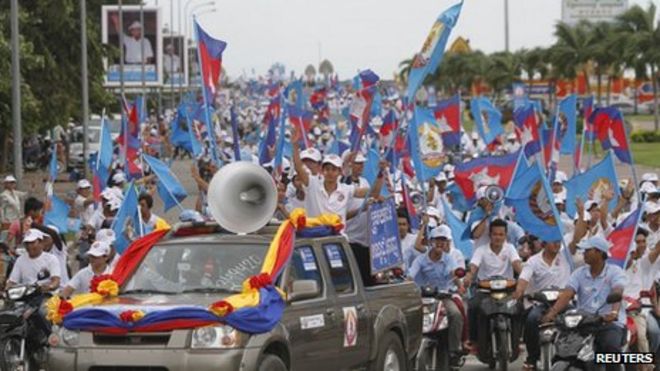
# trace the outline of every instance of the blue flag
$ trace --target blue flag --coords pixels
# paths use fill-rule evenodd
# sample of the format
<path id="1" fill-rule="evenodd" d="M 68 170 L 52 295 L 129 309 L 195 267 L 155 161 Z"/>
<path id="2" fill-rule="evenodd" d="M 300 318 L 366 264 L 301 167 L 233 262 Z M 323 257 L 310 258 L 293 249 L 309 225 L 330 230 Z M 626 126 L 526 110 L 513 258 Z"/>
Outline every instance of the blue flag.
<path id="1" fill-rule="evenodd" d="M 50 182 L 54 182 L 57 177 L 57 143 L 53 143 L 51 157 L 49 164 L 49 180 Z"/>
<path id="2" fill-rule="evenodd" d="M 436 176 L 442 169 L 444 156 L 443 149 L 443 143 L 440 129 L 432 110 L 416 107 L 414 113 L 414 117 L 408 128 L 408 136 L 411 154 L 417 178 L 423 182 Z"/>
<path id="3" fill-rule="evenodd" d="M 60 233 L 75 232 L 79 231 L 80 227 L 80 220 L 78 219 L 69 218 L 70 206 L 65 202 L 55 195 L 50 195 L 50 208 L 44 215 L 44 221 L 46 225 L 52 225 L 58 228 Z"/>
<path id="4" fill-rule="evenodd" d="M 175 147 L 181 147 L 190 153 L 194 153 L 193 150 L 192 138 L 194 138 L 194 134 L 191 137 L 190 126 L 188 123 L 185 104 L 183 102 L 177 110 L 177 112 L 170 124 L 171 128 L 170 141 Z"/>
<path id="5" fill-rule="evenodd" d="M 463 236 L 468 226 L 459 219 L 452 211 L 448 204 L 447 204 L 444 199 L 442 200 L 445 218 L 445 221 L 451 230 L 454 246 L 461 251 L 465 258 L 467 260 L 471 259 L 473 252 L 473 243 L 469 238 L 464 240 Z"/>
<path id="6" fill-rule="evenodd" d="M 476 97 L 471 100 L 471 112 L 478 131 L 482 139 L 486 145 L 490 144 L 500 135 L 504 134 L 504 129 L 501 124 L 502 118 L 501 112 L 485 97 Z"/>
<path id="7" fill-rule="evenodd" d="M 604 159 L 583 173 L 574 176 L 566 182 L 565 186 L 567 190 L 566 209 L 568 215 L 572 217 L 576 216 L 576 198 L 580 198 L 585 202 L 590 199 L 600 201 L 602 192 L 609 188 L 615 190 L 615 195 L 609 204 L 609 211 L 613 210 L 616 206 L 620 192 L 618 184 L 614 161 L 610 152 L 608 152 Z"/>
<path id="8" fill-rule="evenodd" d="M 138 197 L 136 188 L 133 182 L 131 182 L 125 196 L 112 224 L 112 230 L 115 232 L 116 238 L 114 245 L 120 255 L 123 253 L 130 243 L 125 233 L 128 226 L 132 226 L 136 233 L 140 233 L 139 227 L 138 204 Z"/>
<path id="9" fill-rule="evenodd" d="M 558 114 L 555 118 L 555 120 L 559 120 L 559 131 L 558 136 L 560 143 L 560 153 L 565 154 L 574 155 L 577 141 L 576 140 L 577 129 L 576 125 L 577 117 L 577 96 L 573 94 L 559 101 Z"/>
<path id="10" fill-rule="evenodd" d="M 101 125 L 101 132 L 100 139 L 99 154 L 97 158 L 97 167 L 101 167 L 110 168 L 112 164 L 113 154 L 113 144 L 110 129 L 105 117 L 103 115 Z"/>
<path id="11" fill-rule="evenodd" d="M 376 181 L 379 172 L 379 168 L 380 156 L 377 150 L 373 148 L 370 148 L 367 154 L 367 160 L 364 166 L 363 174 L 364 178 L 368 181 L 369 185 L 373 187 Z M 381 189 L 381 196 L 385 197 L 389 196 L 389 190 L 384 185 Z"/>
<path id="12" fill-rule="evenodd" d="M 434 72 L 441 63 L 449 36 L 459 17 L 463 3 L 463 0 L 459 3 L 451 7 L 439 15 L 424 43 L 421 50 L 413 59 L 409 75 L 406 96 L 410 102 L 414 102 L 416 92 L 423 83 L 427 75 Z"/>
<path id="13" fill-rule="evenodd" d="M 180 203 L 184 199 L 187 197 L 187 193 L 185 189 L 167 165 L 156 158 L 146 155 L 142 156 L 158 179 L 157 188 L 159 194 L 164 203 L 164 210 L 166 211 Z"/>
<path id="14" fill-rule="evenodd" d="M 559 219 L 554 204 L 554 197 L 538 161 L 535 164 L 518 173 L 511 183 L 504 202 L 515 209 L 515 218 L 524 230 L 544 241 L 553 242 L 562 240 L 562 233 L 558 223 Z"/>

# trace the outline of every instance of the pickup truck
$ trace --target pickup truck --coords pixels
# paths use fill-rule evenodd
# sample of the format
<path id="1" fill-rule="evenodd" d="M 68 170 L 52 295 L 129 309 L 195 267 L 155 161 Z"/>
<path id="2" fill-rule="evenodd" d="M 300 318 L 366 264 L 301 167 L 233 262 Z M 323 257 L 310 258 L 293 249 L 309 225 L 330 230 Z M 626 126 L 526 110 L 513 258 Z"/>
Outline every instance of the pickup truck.
<path id="1" fill-rule="evenodd" d="M 344 236 L 334 234 L 313 238 L 297 237 L 291 259 L 276 285 L 287 294 L 287 303 L 283 316 L 274 329 L 267 333 L 249 335 L 225 325 L 167 332 L 114 334 L 72 331 L 62 328 L 55 328 L 52 336 L 60 337 L 49 350 L 49 369 L 94 371 L 111 370 L 313 370 L 317 371 L 361 369 L 376 370 L 407 370 L 420 345 L 422 332 L 422 303 L 419 289 L 411 281 L 401 281 L 365 287 L 355 254 Z M 175 229 L 170 232 L 149 251 L 133 274 L 120 289 L 120 295 L 104 307 L 119 306 L 123 309 L 165 308 L 196 305 L 204 307 L 228 295 L 240 291 L 242 282 L 259 271 L 267 249 L 275 231 L 272 225 L 254 233 L 243 235 L 230 234 L 217 227 L 210 232 L 207 223 L 200 228 L 205 232 L 190 235 L 193 227 Z M 205 289 L 192 288 L 192 282 L 201 282 Z"/>

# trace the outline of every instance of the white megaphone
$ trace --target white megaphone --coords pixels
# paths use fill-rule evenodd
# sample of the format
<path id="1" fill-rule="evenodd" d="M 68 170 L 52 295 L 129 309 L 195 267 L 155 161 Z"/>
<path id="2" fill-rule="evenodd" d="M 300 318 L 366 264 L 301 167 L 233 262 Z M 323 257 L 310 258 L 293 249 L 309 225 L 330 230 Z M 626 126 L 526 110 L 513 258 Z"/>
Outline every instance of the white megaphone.
<path id="1" fill-rule="evenodd" d="M 213 176 L 208 189 L 208 206 L 211 214 L 221 227 L 235 233 L 250 233 L 258 230 L 267 224 L 272 218 L 277 206 L 277 190 L 274 180 L 267 171 L 260 166 L 249 162 L 235 162 L 224 166 Z"/>

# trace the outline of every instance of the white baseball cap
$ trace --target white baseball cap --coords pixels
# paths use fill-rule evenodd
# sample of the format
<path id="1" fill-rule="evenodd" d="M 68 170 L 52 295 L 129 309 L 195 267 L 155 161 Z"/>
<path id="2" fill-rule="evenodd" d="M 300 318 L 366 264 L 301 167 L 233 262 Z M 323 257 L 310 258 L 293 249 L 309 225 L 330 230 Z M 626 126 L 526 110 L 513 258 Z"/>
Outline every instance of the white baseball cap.
<path id="1" fill-rule="evenodd" d="M 438 209 L 432 206 L 429 206 L 426 211 L 426 214 L 430 216 L 435 217 L 439 219 L 442 219 L 442 216 Z"/>
<path id="2" fill-rule="evenodd" d="M 435 180 L 439 182 L 442 181 L 447 181 L 447 177 L 445 173 L 441 171 L 441 172 L 437 173 L 439 174 L 435 177 Z"/>
<path id="3" fill-rule="evenodd" d="M 441 238 L 445 238 L 449 240 L 452 240 L 452 236 L 450 228 L 446 225 L 442 224 L 431 230 L 429 234 L 429 239 Z"/>
<path id="4" fill-rule="evenodd" d="M 557 204 L 565 204 L 565 198 L 564 198 L 557 194 L 555 194 L 554 199 L 554 203 Z"/>
<path id="5" fill-rule="evenodd" d="M 109 255 L 110 251 L 110 246 L 107 242 L 103 241 L 95 241 L 90 247 L 88 251 L 87 250 L 86 255 L 97 257 L 101 257 Z"/>
<path id="6" fill-rule="evenodd" d="M 649 173 L 644 173 L 642 176 L 642 181 L 645 182 L 657 182 L 659 179 L 657 174 L 648 172 Z"/>
<path id="7" fill-rule="evenodd" d="M 555 175 L 555 179 L 554 179 L 553 183 L 560 183 L 562 184 L 568 180 L 566 173 L 562 171 L 557 171 Z"/>
<path id="8" fill-rule="evenodd" d="M 123 199 L 123 195 L 121 191 L 117 188 L 111 187 L 109 187 L 104 189 L 101 193 L 102 198 L 109 200 L 113 198 Z"/>
<path id="9" fill-rule="evenodd" d="M 86 179 L 83 179 L 78 181 L 77 186 L 78 189 L 90 188 L 92 186 L 90 182 Z"/>
<path id="10" fill-rule="evenodd" d="M 648 202 L 645 204 L 644 211 L 647 214 L 652 214 L 656 213 L 660 211 L 660 203 L 656 202 Z"/>
<path id="11" fill-rule="evenodd" d="M 106 229 L 101 229 L 96 232 L 95 239 L 97 241 L 106 242 L 104 243 L 110 244 L 114 242 L 116 238 L 115 232 L 111 229 L 105 228 Z"/>
<path id="12" fill-rule="evenodd" d="M 308 148 L 304 150 L 300 153 L 301 160 L 309 159 L 315 162 L 321 162 L 322 158 L 320 151 L 318 149 L 311 147 L 313 148 Z"/>
<path id="13" fill-rule="evenodd" d="M 133 28 L 138 28 L 142 29 L 142 26 L 140 22 L 138 21 L 134 21 L 128 28 L 128 30 L 135 29 Z"/>
<path id="14" fill-rule="evenodd" d="M 121 208 L 122 201 L 121 199 L 114 197 L 112 197 L 104 204 L 110 206 L 110 209 L 114 211 L 115 210 L 119 210 L 120 206 Z"/>
<path id="15" fill-rule="evenodd" d="M 656 186 L 650 181 L 646 181 L 644 182 L 643 182 L 640 188 L 640 192 L 645 194 L 656 193 L 658 190 Z"/>
<path id="16" fill-rule="evenodd" d="M 34 228 L 30 228 L 25 234 L 22 241 L 25 242 L 33 242 L 39 240 L 41 240 L 46 237 L 46 234 L 45 234 L 39 230 Z"/>
<path id="17" fill-rule="evenodd" d="M 366 158 L 363 154 L 358 152 L 354 160 L 355 163 L 364 163 L 366 162 Z"/>
<path id="18" fill-rule="evenodd" d="M 330 164 L 338 168 L 342 168 L 342 162 L 341 158 L 337 155 L 333 154 L 329 154 L 324 157 L 322 163 L 323 165 L 328 164 Z"/>
<path id="19" fill-rule="evenodd" d="M 126 181 L 126 177 L 124 173 L 122 172 L 118 172 L 114 174 L 112 178 L 113 182 L 117 183 L 121 183 Z"/>
<path id="20" fill-rule="evenodd" d="M 4 178 L 3 183 L 16 182 L 17 182 L 17 179 L 12 175 L 8 175 Z"/>

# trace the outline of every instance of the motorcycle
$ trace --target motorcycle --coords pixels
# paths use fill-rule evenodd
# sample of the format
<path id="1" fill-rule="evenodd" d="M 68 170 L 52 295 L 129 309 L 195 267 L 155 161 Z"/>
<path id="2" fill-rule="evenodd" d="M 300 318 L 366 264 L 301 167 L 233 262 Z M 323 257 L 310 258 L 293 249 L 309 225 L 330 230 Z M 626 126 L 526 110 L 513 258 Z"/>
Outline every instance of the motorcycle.
<path id="1" fill-rule="evenodd" d="M 465 363 L 465 358 L 462 354 L 457 366 L 451 366 L 450 364 L 448 337 L 448 332 L 449 322 L 443 300 L 450 299 L 455 301 L 461 299 L 458 294 L 446 291 L 439 291 L 434 288 L 428 287 L 423 287 L 422 292 L 423 326 L 422 328 L 423 336 L 421 345 L 415 360 L 415 370 L 420 371 L 449 370 L 458 370 Z"/>
<path id="2" fill-rule="evenodd" d="M 557 333 L 557 327 L 552 323 L 541 323 L 539 326 L 540 335 L 539 340 L 541 369 L 544 371 L 550 371 L 554 354 L 553 342 Z M 546 310 L 552 307 L 559 297 L 560 290 L 556 288 L 549 288 L 540 291 L 526 297 L 530 300 L 544 306 Z"/>
<path id="3" fill-rule="evenodd" d="M 642 290 L 639 294 L 639 299 L 628 297 L 624 297 L 624 304 L 627 316 L 626 318 L 627 336 L 626 340 L 627 348 L 623 351 L 640 352 L 638 345 L 638 339 L 639 333 L 635 321 L 635 317 L 640 316 L 646 316 L 646 314 L 652 310 L 653 306 L 651 302 L 651 291 Z M 637 368 L 633 365 L 627 365 L 625 370 L 636 370 Z"/>
<path id="4" fill-rule="evenodd" d="M 482 314 L 488 318 L 489 325 L 488 329 L 479 329 L 478 332 L 484 331 L 491 336 L 491 351 L 487 352 L 482 340 L 483 335 L 479 333 L 479 351 L 477 355 L 480 361 L 489 365 L 489 368 L 494 369 L 498 365 L 499 371 L 506 371 L 508 368 L 508 363 L 516 360 L 519 354 L 519 334 L 513 334 L 513 327 L 514 317 L 519 314 L 519 304 L 517 300 L 512 298 L 512 294 L 516 286 L 516 280 L 512 280 L 501 277 L 491 277 L 490 279 L 480 281 L 478 285 L 478 291 L 489 294 L 481 303 L 481 308 Z"/>
<path id="5" fill-rule="evenodd" d="M 48 336 L 43 327 L 38 325 L 39 321 L 45 322 L 44 318 L 40 318 L 39 308 L 45 296 L 41 292 L 37 284 L 15 286 L 6 290 L 3 294 L 3 307 L 0 311 L 0 371 L 27 371 L 45 366 L 47 357 L 47 340 Z"/>
<path id="6" fill-rule="evenodd" d="M 602 323 L 602 316 L 575 309 L 570 309 L 556 318 L 555 323 L 558 329 L 558 333 L 555 339 L 555 354 L 552 371 L 579 370 L 599 370 L 598 366 L 594 363 L 595 355 L 595 333 Z M 611 293 L 607 298 L 605 303 L 599 310 L 606 304 L 612 304 L 622 300 L 622 295 L 615 293 Z"/>

